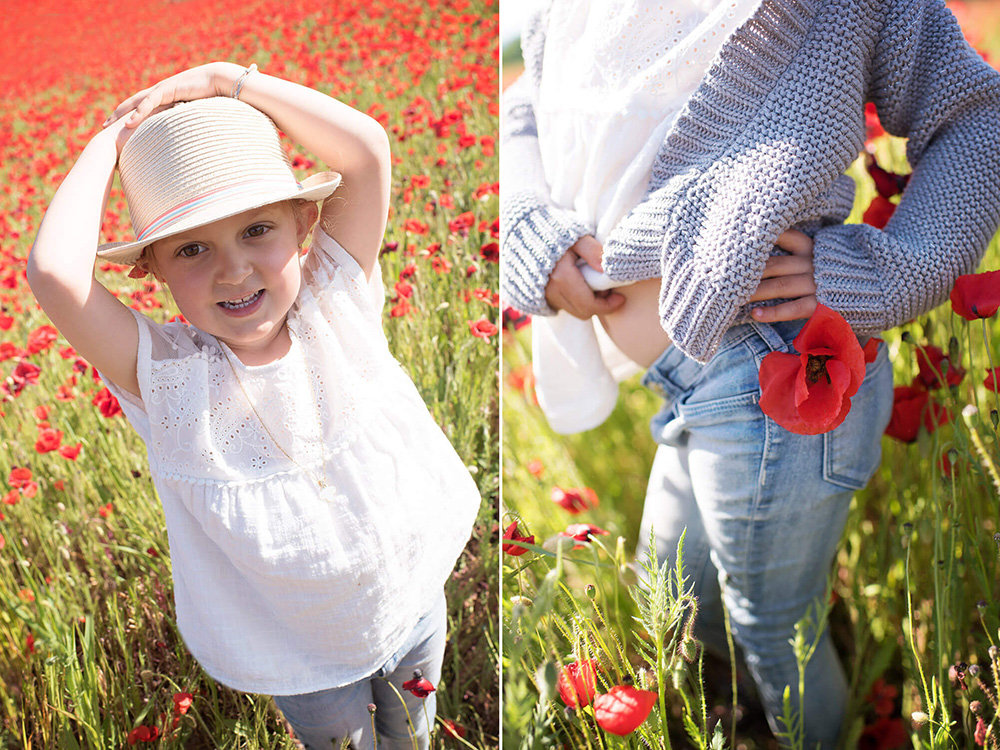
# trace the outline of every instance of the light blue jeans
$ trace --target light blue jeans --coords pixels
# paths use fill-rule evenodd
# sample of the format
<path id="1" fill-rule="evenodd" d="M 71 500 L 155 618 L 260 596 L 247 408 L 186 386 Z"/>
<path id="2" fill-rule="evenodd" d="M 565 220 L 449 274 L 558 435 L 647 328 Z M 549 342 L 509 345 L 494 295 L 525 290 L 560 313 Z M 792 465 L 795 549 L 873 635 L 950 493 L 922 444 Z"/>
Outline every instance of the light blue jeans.
<path id="1" fill-rule="evenodd" d="M 273 700 L 295 732 L 295 736 L 310 750 L 339 750 L 344 739 L 350 738 L 353 750 L 371 750 L 375 747 L 369 703 L 376 706 L 375 719 L 379 750 L 413 750 L 413 736 L 420 750 L 429 748 L 429 731 L 433 727 L 436 710 L 435 692 L 421 699 L 402 689 L 402 684 L 414 678 L 414 670 L 421 670 L 423 677 L 436 686 L 440 680 L 447 628 L 447 608 L 443 592 L 435 604 L 419 621 L 400 649 L 373 676 L 345 686 L 302 695 L 273 696 Z M 405 706 L 396 691 L 402 696 Z"/>
<path id="2" fill-rule="evenodd" d="M 655 534 L 658 560 L 673 562 L 680 534 L 686 529 L 683 564 L 700 602 L 698 636 L 710 649 L 727 654 L 722 597 L 730 613 L 734 638 L 757 685 L 773 731 L 785 730 L 777 721 L 786 684 L 797 707 L 798 672 L 791 644 L 795 624 L 813 603 L 822 600 L 853 492 L 865 486 L 881 459 L 880 442 L 892 408 L 892 371 L 883 345 L 868 371 L 845 422 L 830 434 L 811 436 L 796 435 L 778 426 L 760 411 L 758 372 L 762 358 L 771 351 L 787 351 L 804 321 L 772 324 L 751 323 L 730 328 L 713 360 L 703 366 L 671 347 L 647 370 L 642 383 L 663 397 L 666 403 L 650 424 L 659 446 L 650 477 L 639 539 L 639 555 L 644 558 L 651 528 Z M 835 650 L 825 633 L 805 672 L 805 747 L 835 748 L 846 703 L 846 680 Z"/>

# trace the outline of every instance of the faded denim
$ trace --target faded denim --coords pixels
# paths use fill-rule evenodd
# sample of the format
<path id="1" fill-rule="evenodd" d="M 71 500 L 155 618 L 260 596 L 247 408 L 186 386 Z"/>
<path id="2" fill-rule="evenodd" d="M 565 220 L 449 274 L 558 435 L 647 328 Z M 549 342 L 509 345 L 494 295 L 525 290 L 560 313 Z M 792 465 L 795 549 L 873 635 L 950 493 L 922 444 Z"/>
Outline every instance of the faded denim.
<path id="1" fill-rule="evenodd" d="M 353 750 L 372 750 L 375 746 L 368 704 L 376 705 L 375 722 L 379 750 L 413 750 L 414 746 L 407 717 L 407 711 L 420 750 L 429 748 L 429 727 L 433 727 L 436 710 L 436 694 L 432 692 L 425 698 L 419 698 L 401 688 L 402 683 L 413 679 L 413 670 L 420 669 L 424 678 L 436 686 L 440 680 L 447 628 L 447 608 L 443 591 L 435 604 L 419 621 L 400 649 L 371 677 L 346 686 L 301 695 L 273 696 L 273 700 L 294 730 L 296 736 L 308 750 L 339 748 L 343 739 L 349 737 Z M 405 708 L 395 690 L 405 701 Z"/>
<path id="2" fill-rule="evenodd" d="M 650 425 L 659 446 L 651 473 L 639 540 L 640 555 L 644 555 L 651 529 L 655 533 L 658 560 L 673 560 L 679 537 L 686 527 L 683 565 L 700 601 L 698 636 L 712 649 L 727 654 L 721 598 L 723 589 L 735 639 L 756 682 L 773 730 L 785 729 L 776 722 L 786 684 L 792 686 L 793 703 L 797 703 L 798 673 L 790 641 L 796 623 L 813 603 L 822 600 L 853 492 L 864 487 L 879 465 L 881 436 L 892 414 L 892 370 L 882 344 L 843 424 L 831 433 L 813 436 L 796 435 L 778 426 L 760 411 L 758 372 L 762 358 L 771 351 L 787 351 L 804 321 L 773 324 L 750 323 L 729 329 L 716 356 L 702 365 L 670 346 L 648 370 L 642 382 L 666 400 Z M 807 668 L 805 700 L 806 747 L 834 748 L 840 733 L 847 691 L 843 669 L 826 634 Z"/>

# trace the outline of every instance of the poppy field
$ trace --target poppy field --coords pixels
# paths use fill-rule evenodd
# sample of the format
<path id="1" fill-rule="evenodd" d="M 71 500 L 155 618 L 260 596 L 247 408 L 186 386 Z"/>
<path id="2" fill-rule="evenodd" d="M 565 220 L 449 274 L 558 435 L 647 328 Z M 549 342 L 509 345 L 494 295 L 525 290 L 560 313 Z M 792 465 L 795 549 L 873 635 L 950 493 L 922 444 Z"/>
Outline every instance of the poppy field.
<path id="1" fill-rule="evenodd" d="M 647 480 L 656 447 L 647 425 L 663 402 L 633 378 L 622 384 L 616 411 L 598 429 L 562 437 L 551 431 L 535 397 L 531 367 L 531 319 L 510 308 L 504 311 L 503 356 L 502 660 L 504 672 L 503 741 L 530 748 L 778 748 L 745 668 L 732 673 L 726 661 L 707 655 L 692 633 L 698 610 L 681 568 L 658 568 L 633 562 L 652 541 L 637 538 Z M 959 280 L 947 304 L 883 335 L 892 364 L 895 390 L 892 417 L 882 441 L 882 464 L 867 488 L 856 493 L 831 575 L 829 606 L 809 611 L 792 640 L 800 665 L 808 661 L 817 627 L 828 629 L 850 679 L 848 712 L 840 747 L 870 749 L 1000 747 L 1000 319 L 1000 235 L 993 238 L 977 272 Z M 883 226 L 896 206 L 909 174 L 904 141 L 885 134 L 870 109 L 866 151 L 850 169 L 858 187 L 850 221 Z M 840 418 L 841 401 L 824 408 L 821 418 L 788 405 L 789 385 L 801 364 L 775 357 L 763 382 L 762 408 L 794 431 L 825 431 Z M 969 40 L 995 67 L 1000 61 L 999 8 L 993 3 L 952 4 Z M 786 703 L 783 744 L 802 748 L 801 718 Z M 854 373 L 873 352 L 854 343 L 847 358 Z M 814 338 L 808 344 L 828 360 L 832 345 Z M 856 392 L 855 373 L 841 395 Z M 808 682 L 788 688 L 809 693 Z"/>
<path id="2" fill-rule="evenodd" d="M 498 662 L 499 658 L 497 513 L 499 490 L 499 357 L 497 128 L 498 3 L 449 0 L 324 3 L 265 0 L 163 0 L 125 5 L 43 1 L 6 3 L 0 17 L 0 78 L 5 94 L 0 114 L 0 748 L 294 748 L 270 697 L 233 692 L 210 679 L 186 650 L 175 623 L 166 525 L 146 465 L 145 448 L 90 365 L 75 353 L 38 308 L 25 282 L 25 261 L 47 203 L 83 148 L 117 104 L 130 94 L 184 69 L 214 60 L 231 60 L 323 91 L 378 119 L 389 135 L 393 153 L 393 200 L 381 260 L 386 291 L 385 328 L 392 349 L 474 476 L 484 500 L 471 538 L 448 584 L 449 634 L 432 748 L 496 748 L 499 737 Z M 153 280 L 131 280 L 123 266 L 98 262 L 97 278 L 124 301 L 162 323 L 177 313 L 169 294 Z M 101 241 L 132 239 L 124 198 L 116 184 L 105 217 Z M 321 167 L 286 140 L 293 167 L 300 179 Z"/>

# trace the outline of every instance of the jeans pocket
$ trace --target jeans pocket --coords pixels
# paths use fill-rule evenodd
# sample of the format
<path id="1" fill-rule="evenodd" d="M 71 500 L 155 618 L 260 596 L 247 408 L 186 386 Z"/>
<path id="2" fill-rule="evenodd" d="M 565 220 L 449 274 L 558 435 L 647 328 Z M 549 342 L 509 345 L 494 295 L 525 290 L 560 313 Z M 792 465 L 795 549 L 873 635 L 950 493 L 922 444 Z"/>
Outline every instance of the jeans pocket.
<path id="1" fill-rule="evenodd" d="M 877 470 L 881 460 L 881 439 L 890 417 L 892 406 L 892 369 L 889 365 L 884 343 L 880 344 L 878 358 L 868 366 L 864 382 L 858 392 L 852 399 L 851 409 L 843 423 L 834 430 L 824 435 L 824 451 L 823 476 L 826 481 L 853 490 L 863 489 Z"/>

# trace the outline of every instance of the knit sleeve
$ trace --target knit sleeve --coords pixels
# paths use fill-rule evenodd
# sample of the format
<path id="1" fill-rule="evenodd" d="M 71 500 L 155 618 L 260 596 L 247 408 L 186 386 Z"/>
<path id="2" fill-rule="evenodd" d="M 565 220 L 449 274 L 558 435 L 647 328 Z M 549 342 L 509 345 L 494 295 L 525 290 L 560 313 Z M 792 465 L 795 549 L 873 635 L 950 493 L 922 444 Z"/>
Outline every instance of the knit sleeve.
<path id="1" fill-rule="evenodd" d="M 540 15 L 530 23 L 522 41 L 526 66 L 525 73 L 502 93 L 503 115 L 500 144 L 502 156 L 500 171 L 501 198 L 502 292 L 506 304 L 526 313 L 548 315 L 555 314 L 545 301 L 544 290 L 556 261 L 582 236 L 592 231 L 572 212 L 553 205 L 541 158 L 533 103 L 541 69 L 541 52 L 544 45 L 543 20 Z"/>
<path id="2" fill-rule="evenodd" d="M 814 264 L 818 300 L 843 314 L 858 333 L 872 333 L 891 328 L 923 314 L 946 300 L 957 276 L 973 272 L 1000 222 L 1000 78 L 966 42 L 952 14 L 940 0 L 905 0 L 889 6 L 872 62 L 869 97 L 875 103 L 883 128 L 895 135 L 908 137 L 907 158 L 914 172 L 896 211 L 883 231 L 867 225 L 832 226 L 819 230 L 814 239 Z"/>

